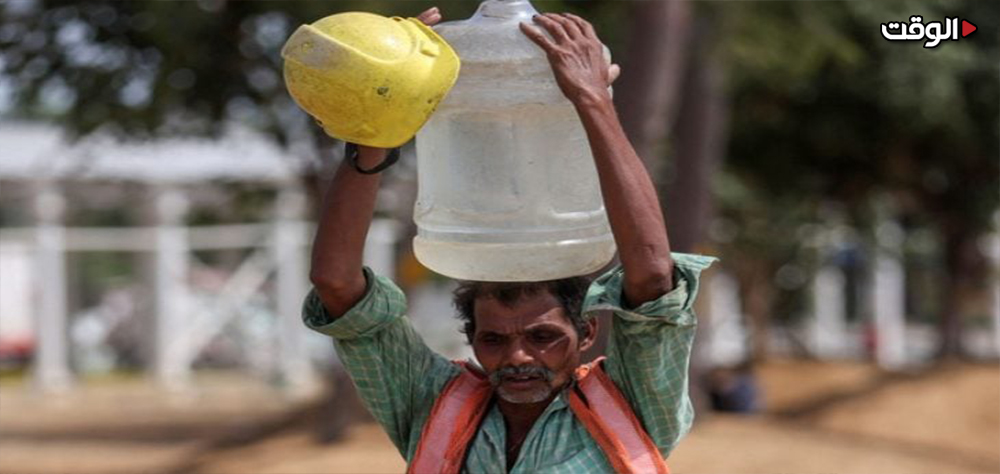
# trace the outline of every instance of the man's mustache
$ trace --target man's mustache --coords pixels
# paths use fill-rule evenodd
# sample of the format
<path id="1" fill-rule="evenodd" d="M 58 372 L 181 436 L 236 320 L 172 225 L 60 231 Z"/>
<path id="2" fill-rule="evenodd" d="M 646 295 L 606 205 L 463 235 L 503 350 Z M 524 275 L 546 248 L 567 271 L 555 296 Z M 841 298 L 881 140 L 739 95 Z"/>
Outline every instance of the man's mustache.
<path id="1" fill-rule="evenodd" d="M 544 367 L 528 366 L 522 367 L 505 367 L 489 373 L 489 380 L 492 385 L 496 386 L 500 384 L 504 378 L 521 376 L 540 377 L 547 381 L 551 381 L 554 377 L 554 372 Z"/>

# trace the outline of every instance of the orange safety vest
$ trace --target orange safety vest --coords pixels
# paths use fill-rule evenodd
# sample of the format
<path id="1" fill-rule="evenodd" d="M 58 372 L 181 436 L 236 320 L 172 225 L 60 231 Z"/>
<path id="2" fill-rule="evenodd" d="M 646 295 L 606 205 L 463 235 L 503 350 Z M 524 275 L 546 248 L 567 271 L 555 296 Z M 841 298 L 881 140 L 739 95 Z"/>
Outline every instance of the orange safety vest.
<path id="1" fill-rule="evenodd" d="M 616 473 L 670 474 L 666 463 L 621 393 L 601 367 L 602 358 L 578 368 L 575 373 L 576 387 L 570 391 L 569 406 L 605 454 Z M 475 368 L 463 362 L 457 362 L 464 370 L 447 384 L 437 399 L 423 428 L 415 454 L 408 467 L 407 474 L 459 474 L 465 459 L 465 454 L 487 411 L 492 397 L 492 389 L 486 376 Z"/>

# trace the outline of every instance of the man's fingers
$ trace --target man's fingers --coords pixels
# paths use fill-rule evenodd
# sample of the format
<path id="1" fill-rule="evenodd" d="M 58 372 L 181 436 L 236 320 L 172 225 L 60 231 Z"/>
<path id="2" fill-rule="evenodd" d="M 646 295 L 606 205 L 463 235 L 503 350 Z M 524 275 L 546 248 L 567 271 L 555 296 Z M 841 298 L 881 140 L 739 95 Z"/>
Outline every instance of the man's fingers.
<path id="1" fill-rule="evenodd" d="M 434 15 L 439 14 L 439 8 L 435 6 L 428 9 L 424 11 L 417 16 L 418 19 L 420 19 Z"/>
<path id="2" fill-rule="evenodd" d="M 433 7 L 418 15 L 417 19 L 426 25 L 432 26 L 439 22 L 442 18 L 438 7 Z"/>
<path id="3" fill-rule="evenodd" d="M 583 37 L 584 35 L 582 31 L 577 24 L 565 14 L 561 15 L 557 14 L 553 14 L 552 18 L 563 27 L 566 32 L 568 37 L 572 39 L 577 39 Z"/>
<path id="4" fill-rule="evenodd" d="M 440 22 L 442 18 L 441 15 L 437 14 L 423 19 L 421 19 L 421 22 L 428 26 L 433 26 Z"/>
<path id="5" fill-rule="evenodd" d="M 556 45 L 538 28 L 525 22 L 521 22 L 519 26 L 522 32 L 530 39 L 537 44 L 547 53 L 551 53 Z"/>
<path id="6" fill-rule="evenodd" d="M 608 84 L 609 86 L 614 83 L 614 81 L 621 75 L 621 70 L 620 66 L 616 64 L 612 64 L 608 69 Z"/>
<path id="7" fill-rule="evenodd" d="M 578 16 L 570 13 L 566 13 L 565 16 L 574 22 L 583 34 L 585 36 L 591 39 L 598 40 L 595 30 L 591 24 L 585 20 Z"/>
<path id="8" fill-rule="evenodd" d="M 534 21 L 542 26 L 550 33 L 557 43 L 562 43 L 570 39 L 562 24 L 554 19 L 555 15 L 550 13 L 544 13 L 546 14 L 541 14 L 534 17 Z"/>

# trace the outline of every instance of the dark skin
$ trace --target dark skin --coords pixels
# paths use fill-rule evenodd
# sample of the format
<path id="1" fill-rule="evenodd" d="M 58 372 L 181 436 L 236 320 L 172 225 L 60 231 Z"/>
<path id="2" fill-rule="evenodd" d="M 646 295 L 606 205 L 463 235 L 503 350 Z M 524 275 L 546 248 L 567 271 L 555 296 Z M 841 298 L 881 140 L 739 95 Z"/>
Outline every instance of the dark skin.
<path id="1" fill-rule="evenodd" d="M 546 53 L 560 89 L 576 109 L 593 153 L 605 206 L 624 272 L 623 299 L 628 307 L 657 298 L 672 289 L 673 263 L 662 213 L 652 181 L 621 127 L 608 88 L 621 70 L 605 61 L 601 44 L 591 24 L 572 14 L 544 14 L 534 17 L 534 25 L 521 23 L 521 31 Z M 508 307 L 490 298 L 475 301 L 476 332 L 471 343 L 477 358 L 488 374 L 502 369 L 531 367 L 549 370 L 551 381 L 524 376 L 501 378 L 497 387 L 498 403 L 507 428 L 508 470 L 513 466 L 527 433 L 554 397 L 569 383 L 583 351 L 593 345 L 597 322 L 588 323 L 586 334 L 579 335 L 555 297 L 549 293 L 527 296 Z M 380 175 L 360 175 L 346 162 L 340 166 L 327 193 L 313 247 L 311 279 L 330 316 L 342 316 L 364 296 L 366 284 L 362 269 L 364 243 L 373 213 Z M 358 162 L 368 169 L 384 160 L 388 150 L 360 146 Z M 442 19 L 437 7 L 417 16 L 424 23 L 432 26 Z M 543 35 L 541 27 L 552 37 Z"/>
<path id="2" fill-rule="evenodd" d="M 581 353 L 593 345 L 597 327 L 596 319 L 588 321 L 586 335 L 579 334 L 557 299 L 550 293 L 544 292 L 521 298 L 510 308 L 492 298 L 478 299 L 475 304 L 476 331 L 473 337 L 472 345 L 477 359 L 488 374 L 505 367 L 544 367 L 555 375 L 550 381 L 536 376 L 522 380 L 512 377 L 505 377 L 497 388 L 502 394 L 496 399 L 507 426 L 507 468 L 511 468 L 530 429 L 552 400 L 571 380 L 573 372 L 580 364 Z M 504 393 L 513 397 L 542 393 L 544 398 L 526 403 L 508 400 Z"/>

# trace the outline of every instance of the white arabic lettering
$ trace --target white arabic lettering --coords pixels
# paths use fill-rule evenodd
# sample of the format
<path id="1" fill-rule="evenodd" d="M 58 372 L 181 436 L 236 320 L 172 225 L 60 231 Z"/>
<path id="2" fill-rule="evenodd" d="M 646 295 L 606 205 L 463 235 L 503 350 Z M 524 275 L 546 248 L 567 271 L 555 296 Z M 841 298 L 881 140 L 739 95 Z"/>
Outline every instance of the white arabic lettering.
<path id="1" fill-rule="evenodd" d="M 924 38 L 925 34 L 925 25 L 922 24 L 922 17 L 918 16 L 914 16 L 910 18 L 910 23 L 907 28 L 908 33 L 907 40 L 919 40 Z"/>
<path id="2" fill-rule="evenodd" d="M 895 34 L 889 33 L 889 30 L 901 30 L 901 25 L 897 22 L 891 22 L 887 24 L 881 24 L 881 29 L 883 37 L 888 40 L 891 41 L 905 40 L 906 38 L 904 29 L 900 34 Z"/>
<path id="3" fill-rule="evenodd" d="M 942 21 L 935 21 L 924 24 L 922 16 L 914 15 L 909 18 L 909 23 L 897 22 L 881 23 L 881 35 L 888 41 L 924 41 L 924 48 L 933 48 L 939 45 L 941 41 L 958 40 L 960 35 L 959 18 L 946 18 Z"/>
<path id="4" fill-rule="evenodd" d="M 942 38 L 941 33 L 941 26 L 940 22 L 931 22 L 926 25 L 925 34 L 928 39 L 924 44 L 924 48 L 933 48 L 937 46 L 940 42 Z"/>

